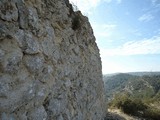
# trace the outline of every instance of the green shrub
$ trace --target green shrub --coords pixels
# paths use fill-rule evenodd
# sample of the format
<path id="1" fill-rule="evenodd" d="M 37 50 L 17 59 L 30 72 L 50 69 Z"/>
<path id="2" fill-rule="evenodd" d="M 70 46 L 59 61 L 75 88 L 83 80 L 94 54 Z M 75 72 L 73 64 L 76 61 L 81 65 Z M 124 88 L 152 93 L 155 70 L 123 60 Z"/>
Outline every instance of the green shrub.
<path id="1" fill-rule="evenodd" d="M 145 109 L 147 109 L 147 107 L 142 101 L 138 100 L 136 100 L 126 99 L 121 106 L 121 110 L 125 113 L 133 115 L 138 115 L 142 114 Z"/>
<path id="2" fill-rule="evenodd" d="M 124 113 L 133 115 L 137 115 L 141 113 L 141 111 L 145 111 L 143 110 L 147 109 L 147 107 L 141 100 L 135 99 L 131 99 L 125 95 L 121 95 L 123 96 L 116 96 L 114 100 L 110 103 L 109 104 L 110 107 L 115 107 L 122 110 Z"/>
<path id="3" fill-rule="evenodd" d="M 75 30 L 79 29 L 81 26 L 81 19 L 79 15 L 78 14 L 74 16 L 76 17 L 73 18 L 72 25 L 72 29 Z"/>
<path id="4" fill-rule="evenodd" d="M 154 120 L 160 120 L 160 110 L 153 108 L 149 108 L 145 110 L 144 113 L 143 117 L 146 118 Z"/>
<path id="5" fill-rule="evenodd" d="M 146 104 L 139 99 L 133 99 L 132 97 L 132 100 L 129 96 L 125 95 L 122 95 L 118 94 L 120 95 L 116 95 L 114 99 L 108 104 L 110 108 L 117 108 L 123 110 L 121 111 L 127 114 L 132 115 L 139 117 L 145 118 L 151 120 L 160 120 L 160 110 L 157 109 L 152 107 L 147 106 Z"/>

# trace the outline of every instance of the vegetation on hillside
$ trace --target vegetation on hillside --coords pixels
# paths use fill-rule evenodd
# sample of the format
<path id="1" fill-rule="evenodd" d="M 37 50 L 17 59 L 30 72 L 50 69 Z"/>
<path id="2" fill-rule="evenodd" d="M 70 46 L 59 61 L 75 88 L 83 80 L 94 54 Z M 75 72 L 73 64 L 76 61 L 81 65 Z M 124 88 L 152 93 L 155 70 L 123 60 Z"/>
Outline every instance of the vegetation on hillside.
<path id="1" fill-rule="evenodd" d="M 143 99 L 147 99 L 147 100 L 151 98 L 156 100 L 156 99 L 160 100 L 160 75 L 152 75 L 148 76 L 148 75 L 141 76 L 137 76 L 128 74 L 121 73 L 116 75 L 107 77 L 104 76 L 105 87 L 107 99 L 111 100 L 113 99 L 115 94 L 120 93 L 126 93 L 130 95 L 130 97 Z"/>
<path id="2" fill-rule="evenodd" d="M 135 99 L 128 97 L 130 96 L 120 94 L 118 95 L 116 95 L 114 99 L 108 104 L 111 109 L 113 108 L 117 108 L 121 110 L 123 111 L 121 112 L 123 112 L 130 115 L 137 116 L 141 118 L 144 118 L 148 120 L 159 120 L 160 116 L 160 109 L 158 109 L 154 107 L 149 105 L 145 102 L 140 99 L 136 99 L 135 97 Z"/>
<path id="3" fill-rule="evenodd" d="M 108 102 L 109 100 L 108 106 L 111 108 L 117 108 L 121 110 L 125 113 L 127 114 L 136 116 L 148 119 L 149 120 L 159 120 L 160 116 L 160 75 L 148 75 L 138 76 L 127 74 L 117 74 L 117 75 L 106 77 L 104 77 L 105 86 L 106 90 L 106 95 Z"/>

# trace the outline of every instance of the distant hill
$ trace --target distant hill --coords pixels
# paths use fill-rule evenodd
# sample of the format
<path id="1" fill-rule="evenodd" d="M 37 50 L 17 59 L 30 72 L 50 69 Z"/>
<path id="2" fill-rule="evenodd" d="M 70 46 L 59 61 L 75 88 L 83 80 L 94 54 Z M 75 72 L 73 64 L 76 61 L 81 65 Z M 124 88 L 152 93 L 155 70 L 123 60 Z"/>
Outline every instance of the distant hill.
<path id="1" fill-rule="evenodd" d="M 160 72 L 133 72 L 129 73 L 121 73 L 108 76 L 106 76 L 104 75 L 103 79 L 105 84 L 106 96 L 108 100 L 114 99 L 113 98 L 115 94 L 124 93 L 130 95 L 132 97 L 145 99 L 154 98 L 158 97 L 159 99 L 160 93 Z"/>
<path id="2" fill-rule="evenodd" d="M 108 77 L 113 76 L 119 74 L 128 74 L 138 76 L 150 75 L 148 76 L 153 75 L 160 75 L 160 71 L 158 72 L 133 72 L 121 73 L 117 73 L 105 74 L 104 77 Z"/>
<path id="3" fill-rule="evenodd" d="M 155 75 L 160 75 L 160 72 L 129 72 L 128 74 L 139 76 L 143 76 L 146 75 L 150 76 Z"/>

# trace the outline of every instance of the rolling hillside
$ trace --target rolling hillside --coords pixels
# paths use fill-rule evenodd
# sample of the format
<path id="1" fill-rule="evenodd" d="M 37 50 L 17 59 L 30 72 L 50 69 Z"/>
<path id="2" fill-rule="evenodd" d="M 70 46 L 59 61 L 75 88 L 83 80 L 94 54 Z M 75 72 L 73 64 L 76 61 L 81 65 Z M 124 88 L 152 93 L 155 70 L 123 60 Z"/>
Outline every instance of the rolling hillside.
<path id="1" fill-rule="evenodd" d="M 103 79 L 105 83 L 106 96 L 108 100 L 111 100 L 114 96 L 115 94 L 122 93 L 120 94 L 124 93 L 127 94 L 132 97 L 141 98 L 148 98 L 146 99 L 153 97 L 159 96 L 160 92 L 160 73 L 156 72 L 157 73 L 143 73 L 145 72 L 141 73 L 136 72 L 134 73 L 123 73 L 115 74 L 112 76 L 104 76 Z"/>
<path id="2" fill-rule="evenodd" d="M 103 77 L 105 83 L 106 97 L 109 107 L 109 108 L 114 109 L 121 109 L 125 114 L 136 116 L 140 118 L 144 118 L 147 120 L 159 120 L 160 116 L 160 74 L 156 73 L 157 74 L 145 73 L 120 73 L 118 74 L 117 74 L 106 76 Z"/>

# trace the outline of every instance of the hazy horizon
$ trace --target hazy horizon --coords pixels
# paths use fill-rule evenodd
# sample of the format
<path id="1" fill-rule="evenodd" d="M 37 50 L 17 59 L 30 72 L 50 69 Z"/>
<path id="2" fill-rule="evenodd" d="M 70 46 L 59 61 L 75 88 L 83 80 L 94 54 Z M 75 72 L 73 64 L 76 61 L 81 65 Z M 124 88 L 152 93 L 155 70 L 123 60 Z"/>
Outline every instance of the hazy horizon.
<path id="1" fill-rule="evenodd" d="M 113 74 L 126 73 L 160 73 L 160 71 L 130 71 L 128 72 L 118 72 L 112 73 L 102 74 L 105 75 Z"/>

